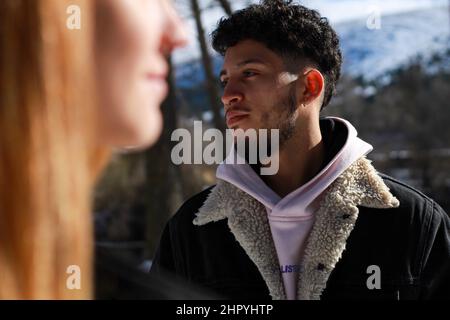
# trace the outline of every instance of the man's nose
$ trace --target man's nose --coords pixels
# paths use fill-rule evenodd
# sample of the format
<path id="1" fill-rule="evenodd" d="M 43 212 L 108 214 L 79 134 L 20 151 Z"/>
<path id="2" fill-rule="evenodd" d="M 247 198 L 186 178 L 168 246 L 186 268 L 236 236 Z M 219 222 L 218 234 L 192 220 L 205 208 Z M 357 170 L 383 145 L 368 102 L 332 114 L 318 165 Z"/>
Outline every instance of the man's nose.
<path id="1" fill-rule="evenodd" d="M 243 98 L 243 94 L 241 90 L 240 90 L 234 86 L 229 84 L 228 83 L 223 92 L 221 99 L 224 105 L 232 105 L 241 102 Z"/>

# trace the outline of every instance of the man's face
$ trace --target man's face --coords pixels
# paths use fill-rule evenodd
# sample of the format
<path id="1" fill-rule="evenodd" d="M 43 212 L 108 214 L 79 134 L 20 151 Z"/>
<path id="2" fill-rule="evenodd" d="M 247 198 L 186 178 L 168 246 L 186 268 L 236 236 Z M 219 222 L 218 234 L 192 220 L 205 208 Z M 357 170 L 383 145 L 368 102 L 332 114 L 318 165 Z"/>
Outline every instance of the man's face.
<path id="1" fill-rule="evenodd" d="M 297 116 L 296 85 L 297 76 L 289 73 L 281 57 L 261 43 L 253 40 L 244 40 L 226 51 L 223 67 L 220 78 L 224 88 L 222 99 L 225 109 L 227 125 L 229 129 L 280 129 L 280 143 L 282 144 L 294 134 Z"/>

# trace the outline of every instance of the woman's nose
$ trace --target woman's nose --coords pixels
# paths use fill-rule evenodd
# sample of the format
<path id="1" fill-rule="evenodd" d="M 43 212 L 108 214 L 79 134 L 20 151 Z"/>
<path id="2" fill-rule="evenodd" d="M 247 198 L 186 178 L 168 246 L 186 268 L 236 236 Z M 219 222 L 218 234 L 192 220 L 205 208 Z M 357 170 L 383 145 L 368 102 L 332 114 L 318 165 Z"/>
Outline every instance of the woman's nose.
<path id="1" fill-rule="evenodd" d="M 187 29 L 184 22 L 177 13 L 175 9 L 172 4 L 168 1 L 162 1 L 164 2 L 166 17 L 166 22 L 164 28 L 164 35 L 162 47 L 166 54 L 171 53 L 174 49 L 178 47 L 182 47 L 186 45 L 188 41 L 188 36 L 186 30 Z"/>

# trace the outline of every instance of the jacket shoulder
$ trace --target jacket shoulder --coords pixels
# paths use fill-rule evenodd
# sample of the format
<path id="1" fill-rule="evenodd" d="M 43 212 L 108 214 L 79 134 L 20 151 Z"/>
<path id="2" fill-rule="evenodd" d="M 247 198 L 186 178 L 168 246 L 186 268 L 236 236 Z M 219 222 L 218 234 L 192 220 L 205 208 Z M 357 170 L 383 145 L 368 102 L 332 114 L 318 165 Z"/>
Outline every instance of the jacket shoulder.
<path id="1" fill-rule="evenodd" d="M 388 175 L 382 173 L 378 173 L 392 193 L 399 201 L 400 205 L 399 209 L 402 209 L 407 211 L 416 209 L 420 212 L 424 214 L 438 215 L 440 216 L 442 215 L 447 216 L 443 209 L 433 199 L 417 189 L 407 184 Z"/>
<path id="2" fill-rule="evenodd" d="M 389 188 L 392 192 L 398 193 L 399 197 L 405 196 L 420 199 L 424 201 L 433 201 L 432 199 L 419 190 L 397 179 L 383 173 L 378 173 L 378 174 Z"/>
<path id="3" fill-rule="evenodd" d="M 184 202 L 182 206 L 179 209 L 169 221 L 169 223 L 173 225 L 175 224 L 177 225 L 181 223 L 187 223 L 191 225 L 193 220 L 196 216 L 196 214 L 203 205 L 207 199 L 210 193 L 215 186 L 215 184 L 198 193 L 193 196 Z"/>

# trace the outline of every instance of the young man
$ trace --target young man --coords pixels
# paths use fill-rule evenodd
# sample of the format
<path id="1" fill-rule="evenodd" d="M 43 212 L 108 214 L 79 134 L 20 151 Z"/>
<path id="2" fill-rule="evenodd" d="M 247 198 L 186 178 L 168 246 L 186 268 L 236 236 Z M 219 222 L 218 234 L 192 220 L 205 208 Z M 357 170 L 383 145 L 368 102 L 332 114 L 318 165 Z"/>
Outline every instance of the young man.
<path id="1" fill-rule="evenodd" d="M 450 218 L 433 200 L 413 188 L 377 172 L 365 156 L 372 150 L 372 146 L 358 138 L 355 128 L 345 120 L 337 118 L 319 118 L 320 111 L 329 103 L 340 75 L 341 59 L 338 37 L 326 20 L 315 11 L 284 1 L 271 0 L 249 7 L 221 20 L 213 36 L 213 47 L 225 57 L 221 77 L 224 88 L 222 99 L 227 117 L 227 127 L 234 129 L 280 129 L 279 170 L 275 175 L 261 176 L 257 167 L 246 164 L 221 164 L 217 171 L 217 185 L 198 194 L 186 202 L 169 222 L 165 230 L 151 272 L 165 269 L 191 281 L 211 289 L 227 298 L 290 299 L 421 299 L 450 298 Z"/>

